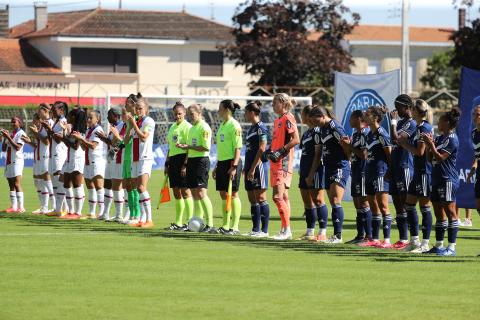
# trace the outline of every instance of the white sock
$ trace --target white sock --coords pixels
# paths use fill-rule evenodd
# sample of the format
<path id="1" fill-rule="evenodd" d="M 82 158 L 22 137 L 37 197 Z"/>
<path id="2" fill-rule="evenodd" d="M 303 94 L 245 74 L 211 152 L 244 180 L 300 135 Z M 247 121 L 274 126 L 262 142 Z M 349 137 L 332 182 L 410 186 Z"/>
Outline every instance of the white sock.
<path id="1" fill-rule="evenodd" d="M 46 183 L 48 190 L 49 196 L 49 200 L 53 210 L 54 208 L 55 210 L 56 205 L 55 201 L 53 185 L 52 180 L 47 180 Z"/>
<path id="2" fill-rule="evenodd" d="M 57 187 L 55 194 L 55 201 L 56 205 L 55 208 L 55 212 L 59 213 L 62 212 L 62 207 L 64 203 L 66 194 L 65 195 L 65 190 L 61 181 Z"/>
<path id="3" fill-rule="evenodd" d="M 18 209 L 17 206 L 17 196 L 15 191 L 10 191 L 9 195 L 10 197 L 11 207 L 12 209 L 16 210 Z"/>
<path id="4" fill-rule="evenodd" d="M 40 183 L 41 187 L 41 208 L 43 212 L 46 212 L 48 209 L 49 192 L 48 187 L 47 181 L 43 180 L 42 179 Z"/>
<path id="5" fill-rule="evenodd" d="M 101 189 L 96 190 L 97 194 L 97 202 L 99 209 L 99 215 L 100 215 L 104 213 L 104 201 L 105 191 L 103 188 Z"/>
<path id="6" fill-rule="evenodd" d="M 443 248 L 443 241 L 436 241 L 435 247 L 439 248 Z"/>
<path id="7" fill-rule="evenodd" d="M 85 196 L 83 185 L 80 185 L 82 186 L 73 189 L 74 198 L 74 213 L 80 215 L 82 214 L 82 210 L 84 202 Z"/>
<path id="8" fill-rule="evenodd" d="M 65 189 L 65 200 L 67 208 L 67 213 L 73 214 L 74 212 L 74 197 L 73 188 L 71 187 L 69 187 Z"/>
<path id="9" fill-rule="evenodd" d="M 385 238 L 384 241 L 384 243 L 389 244 L 390 244 L 390 238 Z"/>
<path id="10" fill-rule="evenodd" d="M 429 244 L 429 239 L 423 239 L 422 241 L 422 245 L 428 246 Z"/>
<path id="11" fill-rule="evenodd" d="M 16 194 L 17 200 L 17 204 L 18 204 L 17 208 L 20 209 L 24 209 L 24 193 L 22 192 L 17 192 Z"/>
<path id="12" fill-rule="evenodd" d="M 109 214 L 111 206 L 113 199 L 113 191 L 110 189 L 105 189 L 104 203 L 104 207 L 103 214 L 104 218 L 109 218 Z"/>
<path id="13" fill-rule="evenodd" d="M 147 222 L 151 222 L 152 220 L 152 214 L 151 201 L 150 196 L 148 191 L 144 191 L 140 196 L 140 199 L 142 199 L 142 194 L 143 196 L 143 205 L 145 208 Z"/>
<path id="14" fill-rule="evenodd" d="M 123 203 L 124 205 L 123 196 L 123 191 L 113 191 L 113 198 L 115 205 L 115 218 L 121 218 L 123 215 Z"/>
<path id="15" fill-rule="evenodd" d="M 419 243 L 419 236 L 412 236 L 411 238 L 411 242 L 414 243 Z"/>
<path id="16" fill-rule="evenodd" d="M 326 228 L 322 228 L 321 230 L 320 228 L 320 235 L 326 235 L 327 229 Z"/>
<path id="17" fill-rule="evenodd" d="M 287 233 L 291 233 L 291 231 L 290 226 L 289 226 L 285 228 L 284 232 Z"/>
<path id="18" fill-rule="evenodd" d="M 312 228 L 307 228 L 306 233 L 307 236 L 311 236 L 314 235 L 314 230 L 316 229 Z"/>
<path id="19" fill-rule="evenodd" d="M 42 195 L 41 197 L 42 184 L 41 181 L 43 180 L 35 178 L 34 179 L 34 184 L 36 188 L 37 194 L 38 200 L 39 198 L 40 206 L 41 204 Z"/>
<path id="20" fill-rule="evenodd" d="M 455 251 L 456 243 L 449 243 L 448 245 L 448 249 Z"/>
<path id="21" fill-rule="evenodd" d="M 97 198 L 97 193 L 95 188 L 91 188 L 93 189 L 88 189 L 88 195 L 89 213 L 91 215 L 95 215 Z"/>
<path id="22" fill-rule="evenodd" d="M 124 208 L 125 214 L 124 219 L 130 219 L 130 212 L 128 204 L 128 194 L 126 189 L 123 189 Z"/>

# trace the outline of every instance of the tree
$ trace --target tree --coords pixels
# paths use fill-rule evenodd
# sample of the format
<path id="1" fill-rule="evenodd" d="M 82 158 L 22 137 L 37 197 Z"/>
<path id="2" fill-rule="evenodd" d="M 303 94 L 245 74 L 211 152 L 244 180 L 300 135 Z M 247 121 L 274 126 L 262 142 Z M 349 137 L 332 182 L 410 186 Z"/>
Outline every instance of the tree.
<path id="1" fill-rule="evenodd" d="M 289 85 L 297 85 L 310 79 L 317 79 L 319 85 L 326 86 L 332 84 L 332 71 L 349 71 L 349 66 L 354 62 L 344 44 L 345 35 L 350 33 L 361 17 L 357 14 L 352 12 L 342 4 L 342 0 L 314 0 L 308 1 L 286 0 L 248 0 L 237 7 L 233 20 L 233 41 L 222 47 L 226 56 L 235 61 L 237 66 L 244 66 L 247 73 L 259 79 L 253 84 L 278 86 Z M 346 19 L 350 17 L 351 23 Z"/>
<path id="2" fill-rule="evenodd" d="M 429 86 L 430 88 L 437 89 L 446 88 L 451 90 L 455 90 L 459 89 L 460 75 L 460 68 L 451 66 L 451 61 L 454 55 L 454 51 L 452 48 L 451 50 L 435 53 L 428 61 L 427 69 L 425 73 L 420 80 L 423 84 Z"/>
<path id="3" fill-rule="evenodd" d="M 452 34 L 451 39 L 454 41 L 455 47 L 454 53 L 451 62 L 452 66 L 458 67 L 463 66 L 474 69 L 480 70 L 480 19 L 475 19 L 477 20 L 472 21 L 471 26 L 467 26 L 460 29 Z"/>

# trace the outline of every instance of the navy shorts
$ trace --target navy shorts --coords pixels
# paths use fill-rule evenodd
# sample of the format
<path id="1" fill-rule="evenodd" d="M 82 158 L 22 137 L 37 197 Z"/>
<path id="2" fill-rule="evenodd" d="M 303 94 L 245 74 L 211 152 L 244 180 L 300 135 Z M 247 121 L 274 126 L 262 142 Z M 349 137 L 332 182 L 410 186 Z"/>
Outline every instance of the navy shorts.
<path id="1" fill-rule="evenodd" d="M 375 195 L 376 193 L 385 192 L 389 192 L 389 182 L 384 179 L 384 176 L 380 176 L 382 177 L 377 177 L 372 179 L 368 179 L 370 177 L 367 177 L 367 180 L 365 187 L 366 193 L 368 195 Z"/>
<path id="2" fill-rule="evenodd" d="M 458 183 L 454 183 L 451 181 L 443 181 L 437 184 L 433 185 L 432 184 L 431 196 L 430 198 L 432 202 L 452 202 L 456 201 L 456 193 L 459 186 L 459 184 Z"/>
<path id="3" fill-rule="evenodd" d="M 177 154 L 179 155 L 171 156 L 169 159 L 169 163 L 168 172 L 170 187 L 175 188 L 186 188 L 187 186 L 187 181 L 186 177 L 182 177 L 181 175 L 181 171 L 184 163 L 186 159 L 186 154 Z"/>
<path id="4" fill-rule="evenodd" d="M 397 195 L 400 193 L 407 193 L 412 177 L 413 173 L 413 169 L 409 167 L 405 168 L 396 168 L 393 170 L 391 170 L 391 176 L 389 194 L 392 195 Z"/>
<path id="5" fill-rule="evenodd" d="M 355 175 L 352 175 L 351 186 L 351 196 L 354 197 L 365 197 L 366 195 L 366 179 L 365 175 L 359 174 Z"/>
<path id="6" fill-rule="evenodd" d="M 299 184 L 299 188 L 302 189 L 325 189 L 325 173 L 324 168 L 323 166 L 319 166 L 319 168 L 315 173 L 314 177 L 313 184 L 312 186 L 308 186 L 306 183 L 305 179 L 307 178 L 308 174 L 308 172 L 300 172 Z"/>
<path id="7" fill-rule="evenodd" d="M 268 163 L 266 162 L 262 162 L 255 168 L 254 175 L 254 180 L 251 181 L 247 179 L 248 170 L 246 169 L 244 173 L 244 176 L 245 190 L 248 191 L 267 189 L 268 187 Z"/>
<path id="8" fill-rule="evenodd" d="M 409 195 L 412 195 L 418 197 L 430 197 L 431 191 L 431 176 L 428 174 L 424 173 L 420 174 L 414 174 L 413 178 L 409 185 L 408 192 Z"/>
<path id="9" fill-rule="evenodd" d="M 331 184 L 333 183 L 337 183 L 344 188 L 346 187 L 347 182 L 350 175 L 350 169 L 349 167 L 343 168 L 329 167 L 325 167 L 325 189 L 327 190 L 329 189 Z"/>

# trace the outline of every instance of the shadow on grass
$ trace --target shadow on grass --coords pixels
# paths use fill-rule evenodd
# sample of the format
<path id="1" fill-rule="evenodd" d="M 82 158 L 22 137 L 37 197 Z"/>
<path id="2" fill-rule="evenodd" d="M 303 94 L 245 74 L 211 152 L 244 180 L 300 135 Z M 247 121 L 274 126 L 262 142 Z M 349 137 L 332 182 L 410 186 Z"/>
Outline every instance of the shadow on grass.
<path id="1" fill-rule="evenodd" d="M 292 250 L 315 254 L 324 254 L 357 259 L 364 258 L 371 259 L 375 261 L 392 263 L 413 262 L 459 263 L 472 262 L 477 262 L 479 258 L 468 256 L 463 256 L 452 258 L 445 258 L 427 255 L 414 255 L 393 250 L 385 250 L 370 248 L 363 248 L 353 245 L 335 245 L 321 244 L 302 241 L 286 241 L 282 242 L 269 239 L 258 239 L 241 236 L 229 236 L 214 234 L 208 234 L 188 232 L 169 231 L 158 229 L 140 229 L 114 223 L 108 223 L 95 220 L 79 220 L 73 221 L 33 215 L 7 215 L 0 212 L 0 218 L 12 220 L 23 226 L 29 226 L 33 225 L 53 228 L 57 230 L 83 232 L 87 233 L 90 232 L 110 234 L 117 234 L 125 236 L 150 237 L 157 237 L 188 241 L 206 241 L 213 242 L 230 243 L 234 245 L 264 248 L 279 250 Z M 480 237 L 474 236 L 462 237 L 468 239 L 480 239 Z"/>

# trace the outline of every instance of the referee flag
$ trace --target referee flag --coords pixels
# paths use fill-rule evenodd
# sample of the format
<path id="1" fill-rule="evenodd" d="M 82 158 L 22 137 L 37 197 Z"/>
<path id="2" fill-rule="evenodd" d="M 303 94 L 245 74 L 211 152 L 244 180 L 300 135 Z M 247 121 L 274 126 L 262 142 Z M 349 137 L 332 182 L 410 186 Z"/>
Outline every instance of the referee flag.
<path id="1" fill-rule="evenodd" d="M 225 208 L 225 212 L 230 212 L 232 208 L 232 181 L 230 178 L 229 182 L 227 194 Z"/>
<path id="2" fill-rule="evenodd" d="M 161 190 L 160 193 L 160 197 L 159 202 L 157 206 L 157 210 L 162 202 L 163 203 L 171 201 L 171 199 L 169 189 L 168 176 L 166 176 Z"/>

